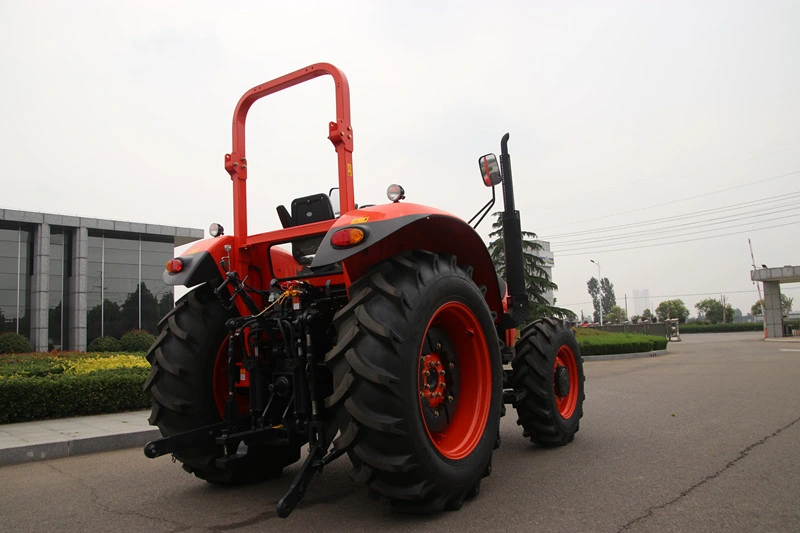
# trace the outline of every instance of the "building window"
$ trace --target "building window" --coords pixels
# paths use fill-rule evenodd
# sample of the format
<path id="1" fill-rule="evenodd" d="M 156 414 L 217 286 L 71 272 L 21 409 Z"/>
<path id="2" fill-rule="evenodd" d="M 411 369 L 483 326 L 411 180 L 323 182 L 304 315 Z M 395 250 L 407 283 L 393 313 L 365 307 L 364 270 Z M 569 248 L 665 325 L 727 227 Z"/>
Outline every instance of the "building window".
<path id="1" fill-rule="evenodd" d="M 70 345 L 69 332 L 70 305 L 69 290 L 72 273 L 71 263 L 72 251 L 72 235 L 70 230 L 53 226 L 50 230 L 49 287 L 48 308 L 48 348 L 59 350 L 67 349 Z"/>
<path id="2" fill-rule="evenodd" d="M 33 237 L 32 230 L 21 225 L 17 224 L 0 223 L 0 332 L 15 332 L 30 338 L 30 320 L 31 278 L 33 267 Z"/>
<path id="3" fill-rule="evenodd" d="M 87 316 L 87 342 L 99 336 L 111 336 L 119 338 L 126 332 L 135 329 L 143 329 L 155 333 L 157 323 L 174 305 L 173 289 L 162 281 L 164 266 L 174 253 L 174 245 L 171 239 L 133 236 L 106 232 L 102 233 L 90 232 L 89 237 Z"/>

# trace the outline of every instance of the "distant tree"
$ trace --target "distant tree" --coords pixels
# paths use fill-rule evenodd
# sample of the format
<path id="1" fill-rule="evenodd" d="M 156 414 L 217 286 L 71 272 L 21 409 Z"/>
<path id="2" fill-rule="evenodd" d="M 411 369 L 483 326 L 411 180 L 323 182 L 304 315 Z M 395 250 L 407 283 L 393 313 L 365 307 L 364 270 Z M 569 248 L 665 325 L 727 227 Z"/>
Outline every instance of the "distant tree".
<path id="1" fill-rule="evenodd" d="M 684 323 L 691 313 L 686 307 L 683 301 L 679 299 L 667 300 L 660 303 L 656 309 L 656 314 L 661 322 L 662 321 L 672 318 L 677 318 L 680 323 Z"/>
<path id="2" fill-rule="evenodd" d="M 606 322 L 612 324 L 621 324 L 627 321 L 624 309 L 618 306 L 614 305 L 605 316 Z"/>
<path id="3" fill-rule="evenodd" d="M 587 282 L 587 288 L 590 295 L 591 296 L 594 309 L 594 313 L 593 322 L 600 322 L 600 285 L 596 278 L 592 277 Z"/>
<path id="4" fill-rule="evenodd" d="M 102 336 L 109 336 L 117 338 L 121 337 L 123 330 L 121 326 L 121 314 L 119 305 L 108 299 L 104 299 L 102 307 L 98 304 L 87 312 L 87 339 L 90 343 L 94 338 Z"/>
<path id="5" fill-rule="evenodd" d="M 642 314 L 640 318 L 644 321 L 651 321 L 655 317 L 650 309 L 645 309 Z"/>
<path id="6" fill-rule="evenodd" d="M 641 315 L 634 315 L 631 317 L 631 321 L 634 323 L 639 323 L 642 319 Z"/>
<path id="7" fill-rule="evenodd" d="M 158 300 L 158 313 L 159 320 L 164 317 L 167 313 L 173 309 L 174 305 L 174 295 L 171 287 L 167 292 L 162 294 L 162 295 Z"/>
<path id="8" fill-rule="evenodd" d="M 601 301 L 604 313 L 607 314 L 611 312 L 612 307 L 616 305 L 616 301 L 613 284 L 609 280 L 608 278 L 604 277 L 600 282 L 600 286 L 602 294 Z"/>
<path id="9" fill-rule="evenodd" d="M 606 276 L 598 282 L 598 278 L 592 277 L 587 282 L 587 289 L 592 299 L 594 310 L 594 322 L 600 322 L 600 307 L 602 304 L 603 316 L 607 315 L 616 304 L 616 299 L 614 293 L 613 285 Z"/>
<path id="10" fill-rule="evenodd" d="M 781 294 L 781 298 L 782 314 L 787 315 L 791 312 L 793 305 L 793 298 L 789 297 L 782 293 Z M 762 311 L 763 299 L 759 299 L 751 308 L 751 313 L 755 316 L 762 316 Z"/>
<path id="11" fill-rule="evenodd" d="M 735 313 L 734 310 L 730 304 L 724 304 L 719 300 L 712 298 L 707 298 L 695 304 L 695 306 L 699 313 L 707 320 L 712 323 L 728 323 L 733 322 Z"/>
<path id="12" fill-rule="evenodd" d="M 541 245 L 534 239 L 538 238 L 534 232 L 522 231 L 523 262 L 526 292 L 529 298 L 530 308 L 528 316 L 528 321 L 550 316 L 558 316 L 571 320 L 575 320 L 576 316 L 574 312 L 550 304 L 545 295 L 549 290 L 556 291 L 559 287 L 550 280 L 547 272 L 543 267 L 545 261 L 534 252 L 542 249 Z M 505 252 L 501 216 L 501 212 L 494 213 L 495 220 L 492 225 L 493 231 L 488 235 L 495 240 L 490 241 L 488 248 L 491 258 L 497 272 L 502 278 L 506 278 L 505 265 Z"/>

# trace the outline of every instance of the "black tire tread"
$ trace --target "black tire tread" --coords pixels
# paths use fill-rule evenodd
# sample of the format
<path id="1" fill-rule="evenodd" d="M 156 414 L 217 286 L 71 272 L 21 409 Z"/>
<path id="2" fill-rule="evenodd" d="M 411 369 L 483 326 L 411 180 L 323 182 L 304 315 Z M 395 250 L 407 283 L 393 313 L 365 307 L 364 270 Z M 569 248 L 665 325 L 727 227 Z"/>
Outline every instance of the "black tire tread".
<path id="1" fill-rule="evenodd" d="M 213 368 L 217 353 L 227 334 L 224 321 L 232 315 L 224 310 L 209 286 L 203 285 L 187 293 L 159 323 L 161 330 L 146 356 L 151 365 L 151 371 L 143 387 L 144 391 L 150 393 L 153 403 L 149 424 L 158 426 L 163 436 L 169 436 L 221 421 L 213 393 Z M 188 449 L 174 454 L 175 458 L 182 462 L 184 469 L 209 482 L 224 484 L 249 483 L 280 474 L 283 467 L 299 459 L 299 446 L 276 449 L 251 451 L 252 461 L 226 469 L 217 468 L 213 462 L 223 454 L 222 446 L 210 445 Z"/>
<path id="2" fill-rule="evenodd" d="M 564 446 L 573 440 L 579 428 L 579 420 L 583 416 L 584 388 L 584 376 L 579 348 L 570 330 L 569 323 L 555 318 L 544 318 L 533 322 L 523 329 L 520 337 L 516 344 L 516 355 L 512 363 L 513 372 L 511 378 L 511 384 L 514 390 L 513 406 L 516 410 L 518 417 L 517 424 L 523 427 L 523 435 L 536 444 L 548 447 Z M 561 345 L 559 339 L 572 338 L 570 342 L 579 371 L 578 381 L 580 389 L 575 411 L 567 422 L 562 418 L 555 405 L 553 383 L 553 368 L 555 353 Z"/>
<path id="3" fill-rule="evenodd" d="M 470 487 L 453 488 L 440 486 L 412 451 L 407 437 L 410 430 L 408 414 L 416 408 L 416 404 L 409 406 L 397 386 L 408 363 L 403 361 L 405 339 L 400 329 L 415 313 L 415 301 L 433 281 L 444 275 L 458 277 L 475 285 L 464 269 L 458 266 L 454 256 L 441 256 L 427 252 L 417 251 L 399 255 L 384 262 L 351 285 L 352 300 L 335 315 L 334 324 L 339 334 L 339 342 L 325 357 L 334 375 L 335 391 L 326 400 L 325 405 L 335 412 L 341 432 L 334 443 L 335 448 L 347 450 L 354 467 L 352 478 L 367 484 L 370 490 L 390 500 L 392 504 L 407 512 L 422 513 L 458 508 L 480 482 L 480 475 Z M 496 433 L 498 429 L 487 425 L 487 432 Z"/>

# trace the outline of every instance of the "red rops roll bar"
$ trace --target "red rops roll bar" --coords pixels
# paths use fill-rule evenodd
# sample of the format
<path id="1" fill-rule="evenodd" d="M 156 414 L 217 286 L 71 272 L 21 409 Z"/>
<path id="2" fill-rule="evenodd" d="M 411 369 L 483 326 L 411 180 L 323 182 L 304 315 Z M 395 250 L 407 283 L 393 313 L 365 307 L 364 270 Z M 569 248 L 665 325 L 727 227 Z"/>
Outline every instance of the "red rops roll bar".
<path id="1" fill-rule="evenodd" d="M 247 162 L 245 148 L 245 125 L 247 113 L 254 102 L 263 97 L 326 74 L 333 76 L 336 93 L 336 121 L 329 123 L 329 138 L 333 144 L 337 153 L 340 196 L 340 212 L 344 213 L 351 210 L 355 207 L 352 164 L 353 134 L 350 117 L 349 85 L 344 73 L 336 67 L 327 63 L 317 63 L 252 88 L 243 94 L 234 111 L 232 126 L 232 152 L 225 155 L 225 169 L 230 174 L 233 184 L 234 203 L 233 207 L 234 229 L 234 237 L 242 242 L 247 239 L 247 207 L 246 194 Z"/>

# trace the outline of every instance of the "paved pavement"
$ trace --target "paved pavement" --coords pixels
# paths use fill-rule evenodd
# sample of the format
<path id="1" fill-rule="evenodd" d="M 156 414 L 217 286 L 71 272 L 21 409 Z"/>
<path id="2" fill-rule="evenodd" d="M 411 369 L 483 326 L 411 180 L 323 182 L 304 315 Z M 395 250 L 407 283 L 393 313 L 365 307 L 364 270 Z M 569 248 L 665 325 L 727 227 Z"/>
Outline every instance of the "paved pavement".
<path id="1" fill-rule="evenodd" d="M 0 466 L 19 463 L 142 446 L 150 440 L 160 437 L 158 429 L 148 424 L 149 411 L 140 411 L 112 414 L 58 419 L 21 423 L 0 425 Z"/>
<path id="2" fill-rule="evenodd" d="M 148 441 L 161 437 L 158 429 L 148 424 L 149 411 L 140 411 L 113 414 L 57 419 L 23 423 L 0 425 L 0 466 L 92 453 L 144 446 Z M 792 344 L 791 351 L 800 351 L 800 337 L 766 339 L 771 342 Z M 637 355 L 644 357 L 662 354 L 649 352 Z M 586 359 L 601 360 L 600 356 Z"/>

